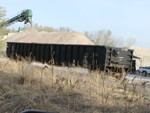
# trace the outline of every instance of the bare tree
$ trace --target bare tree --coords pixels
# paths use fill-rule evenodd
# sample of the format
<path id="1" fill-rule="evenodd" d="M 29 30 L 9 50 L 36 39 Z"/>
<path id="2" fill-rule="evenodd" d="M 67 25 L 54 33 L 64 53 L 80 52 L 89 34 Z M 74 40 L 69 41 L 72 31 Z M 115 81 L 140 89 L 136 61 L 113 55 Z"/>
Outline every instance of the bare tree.
<path id="1" fill-rule="evenodd" d="M 117 38 L 112 36 L 112 32 L 109 30 L 101 30 L 97 32 L 85 32 L 84 34 L 90 39 L 97 45 L 103 45 L 117 47 L 122 47 L 127 46 L 131 45 L 130 46 L 135 44 L 135 40 L 134 38 L 130 38 L 125 41 L 123 37 L 119 37 Z"/>
<path id="2" fill-rule="evenodd" d="M 132 37 L 131 37 L 127 39 L 126 42 L 126 46 L 132 46 L 136 43 L 136 39 Z"/>

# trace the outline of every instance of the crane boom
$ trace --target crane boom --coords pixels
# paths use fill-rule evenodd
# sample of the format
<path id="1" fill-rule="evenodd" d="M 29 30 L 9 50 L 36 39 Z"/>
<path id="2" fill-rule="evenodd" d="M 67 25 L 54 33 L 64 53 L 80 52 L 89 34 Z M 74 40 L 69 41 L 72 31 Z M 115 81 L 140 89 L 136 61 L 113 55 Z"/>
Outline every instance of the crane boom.
<path id="1" fill-rule="evenodd" d="M 12 24 L 14 24 L 16 22 L 23 22 L 24 20 L 24 24 L 30 23 L 32 27 L 32 10 L 28 9 L 27 10 L 23 10 L 21 13 L 14 17 L 5 21 L 1 24 L 0 23 L 0 27 L 7 27 Z"/>

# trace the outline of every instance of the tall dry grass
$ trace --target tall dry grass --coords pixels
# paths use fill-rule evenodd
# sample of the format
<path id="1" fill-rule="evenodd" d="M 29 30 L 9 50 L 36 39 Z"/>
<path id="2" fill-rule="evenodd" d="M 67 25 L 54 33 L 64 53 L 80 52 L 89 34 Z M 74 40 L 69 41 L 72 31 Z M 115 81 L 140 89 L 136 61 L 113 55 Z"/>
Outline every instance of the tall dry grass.
<path id="1" fill-rule="evenodd" d="M 63 113 L 111 113 L 115 112 L 122 113 L 150 113 L 150 96 L 146 92 L 145 86 L 141 85 L 137 88 L 137 84 L 128 84 L 128 82 L 125 78 L 117 79 L 97 70 L 96 71 L 92 71 L 85 69 L 76 68 L 60 67 L 52 65 L 44 65 L 36 63 L 31 64 L 23 60 L 21 61 L 17 61 L 6 59 L 6 60 L 0 60 L 0 113 L 18 113 L 24 110 L 29 109 L 38 109 L 42 110 L 58 112 Z"/>

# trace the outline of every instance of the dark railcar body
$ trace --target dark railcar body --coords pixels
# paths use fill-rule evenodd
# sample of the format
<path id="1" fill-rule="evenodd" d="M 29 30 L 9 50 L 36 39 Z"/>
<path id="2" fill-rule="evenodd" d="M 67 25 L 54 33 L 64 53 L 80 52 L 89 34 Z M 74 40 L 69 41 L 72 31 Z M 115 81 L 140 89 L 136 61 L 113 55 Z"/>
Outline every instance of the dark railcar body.
<path id="1" fill-rule="evenodd" d="M 104 70 L 109 69 L 114 70 L 124 68 L 127 72 L 127 70 L 132 69 L 132 64 L 133 50 L 125 49 L 121 48 L 117 48 L 105 46 L 93 45 L 75 45 L 55 44 L 49 44 L 29 43 L 24 43 L 8 42 L 7 45 L 7 56 L 13 58 L 19 58 L 23 57 L 23 58 L 37 61 L 45 63 L 53 63 L 56 65 L 74 66 L 87 67 L 85 68 L 96 69 Z"/>

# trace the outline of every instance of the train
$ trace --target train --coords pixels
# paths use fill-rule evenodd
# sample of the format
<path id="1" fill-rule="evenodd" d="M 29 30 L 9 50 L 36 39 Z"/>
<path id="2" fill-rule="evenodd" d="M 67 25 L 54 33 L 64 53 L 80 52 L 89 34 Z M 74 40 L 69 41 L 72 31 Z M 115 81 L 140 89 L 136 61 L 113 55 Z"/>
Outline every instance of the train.
<path id="1" fill-rule="evenodd" d="M 19 59 L 23 58 L 27 60 L 40 62 L 50 64 L 62 66 L 75 67 L 87 68 L 91 70 L 95 70 L 97 69 L 103 71 L 110 72 L 108 71 L 115 72 L 122 72 L 123 70 L 126 72 L 133 69 L 133 50 L 121 48 L 111 47 L 107 46 L 93 45 L 82 45 L 62 44 L 57 44 L 31 43 L 11 42 L 7 42 L 7 49 L 6 53 L 9 58 L 18 59 L 19 57 Z"/>

